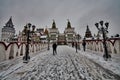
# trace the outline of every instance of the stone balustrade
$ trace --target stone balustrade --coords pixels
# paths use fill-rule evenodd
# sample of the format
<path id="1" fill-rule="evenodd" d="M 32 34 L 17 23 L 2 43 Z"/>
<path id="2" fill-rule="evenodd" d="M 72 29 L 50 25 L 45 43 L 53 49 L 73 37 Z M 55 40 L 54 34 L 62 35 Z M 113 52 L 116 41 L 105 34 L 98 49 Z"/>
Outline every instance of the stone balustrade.
<path id="1" fill-rule="evenodd" d="M 120 54 L 120 38 L 111 38 L 106 41 L 107 43 L 107 48 L 109 53 L 112 54 Z M 93 51 L 99 52 L 103 52 L 104 54 L 103 40 L 86 40 L 86 48 Z M 82 42 L 80 42 L 80 47 L 82 47 Z"/>
<path id="2" fill-rule="evenodd" d="M 25 55 L 26 45 L 25 43 L 20 43 L 14 42 L 8 43 L 0 42 L 0 62 L 11 59 L 13 59 L 17 57 L 23 56 Z M 107 48 L 109 53 L 112 54 L 120 54 L 120 38 L 110 38 L 112 39 L 108 39 L 107 42 Z M 86 40 L 86 48 L 90 50 L 98 52 L 103 52 L 104 54 L 103 41 L 101 40 Z M 38 52 L 44 49 L 48 50 L 47 49 L 48 45 L 47 43 L 31 43 L 29 46 L 29 50 L 30 54 L 33 54 Z M 80 48 L 82 48 L 82 42 L 80 42 Z"/>
<path id="3" fill-rule="evenodd" d="M 26 45 L 25 43 L 21 43 L 13 42 L 10 43 L 0 42 L 0 62 L 7 60 L 16 58 L 17 57 L 24 56 L 25 55 Z M 47 51 L 47 46 L 49 46 L 45 43 L 31 43 L 29 46 L 29 50 L 30 54 L 33 54 L 38 52 L 46 48 Z"/>

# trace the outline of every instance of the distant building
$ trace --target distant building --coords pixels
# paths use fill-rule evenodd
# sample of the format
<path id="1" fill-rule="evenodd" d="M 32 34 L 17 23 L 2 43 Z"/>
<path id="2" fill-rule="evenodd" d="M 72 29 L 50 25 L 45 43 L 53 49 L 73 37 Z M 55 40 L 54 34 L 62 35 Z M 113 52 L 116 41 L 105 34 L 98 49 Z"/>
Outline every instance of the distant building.
<path id="1" fill-rule="evenodd" d="M 40 37 L 40 42 L 45 43 L 49 42 L 48 41 L 48 31 L 47 27 L 44 31 L 44 28 L 42 34 Z"/>
<path id="2" fill-rule="evenodd" d="M 5 27 L 4 25 L 2 29 L 1 41 L 4 41 L 9 42 L 13 39 L 11 38 L 14 38 L 15 34 L 15 29 L 12 21 L 12 17 L 10 17 L 10 18 L 6 24 L 5 23 Z"/>
<path id="3" fill-rule="evenodd" d="M 31 29 L 29 34 L 30 38 L 30 41 L 34 43 L 35 42 L 44 42 L 42 43 L 47 42 L 47 34 L 48 32 L 46 28 L 44 32 L 44 28 L 39 28 L 35 30 L 35 26 L 33 27 L 32 25 L 32 31 Z M 25 33 L 26 33 L 26 29 L 27 25 L 23 27 L 25 28 L 21 31 L 23 32 L 19 32 L 18 38 L 18 42 L 27 42 L 27 37 Z M 34 29 L 33 30 L 33 28 L 34 28 Z"/>
<path id="4" fill-rule="evenodd" d="M 27 28 L 28 30 L 28 25 L 27 23 L 24 27 L 24 28 L 21 33 L 19 30 L 18 41 L 19 42 L 27 42 L 27 37 L 28 33 Z M 35 32 L 35 27 L 37 26 L 32 25 L 32 27 L 30 28 L 29 36 L 30 38 L 28 39 L 32 42 L 39 42 L 39 39 L 36 33 Z M 32 28 L 32 31 L 31 29 Z"/>
<path id="5" fill-rule="evenodd" d="M 53 19 L 52 28 L 49 28 L 49 32 L 48 30 L 49 34 L 50 42 L 57 42 L 58 44 L 62 44 L 73 43 L 71 42 L 75 41 L 75 36 L 76 38 L 75 34 L 75 30 L 74 27 L 71 27 L 71 24 L 69 20 L 68 21 L 67 26 L 64 31 L 64 33 L 59 33 L 59 31 L 57 27 L 56 29 L 56 24 L 54 20 Z"/>
<path id="6" fill-rule="evenodd" d="M 75 31 L 74 27 L 71 27 L 71 24 L 69 20 L 68 19 L 67 28 L 66 27 L 64 32 L 66 40 L 67 43 L 71 43 L 71 42 L 75 41 Z"/>
<path id="7" fill-rule="evenodd" d="M 64 33 L 60 33 L 58 36 L 58 40 L 57 43 L 60 44 L 67 44 L 65 34 Z"/>
<path id="8" fill-rule="evenodd" d="M 52 28 L 49 28 L 49 37 L 51 42 L 57 42 L 59 33 L 58 28 L 56 28 L 56 24 L 54 20 L 53 19 Z"/>
<path id="9" fill-rule="evenodd" d="M 51 43 L 56 42 L 58 44 L 67 44 L 77 41 L 75 40 L 79 41 L 78 40 L 77 36 L 75 32 L 75 28 L 70 26 L 72 25 L 71 24 L 69 20 L 68 19 L 67 26 L 64 31 L 64 33 L 59 33 L 59 31 L 57 27 L 56 28 L 56 24 L 54 20 L 53 19 L 52 27 L 51 28 L 47 28 L 43 29 L 45 28 L 39 28 L 35 30 L 37 31 L 32 30 L 31 32 L 30 30 L 31 41 L 34 42 L 41 42 L 45 43 L 50 42 Z M 21 42 L 26 42 L 27 36 L 26 38 L 25 31 L 25 27 L 28 25 L 26 25 L 23 30 L 22 32 L 19 32 L 18 41 Z M 32 33 L 33 32 L 35 33 Z"/>
<path id="10" fill-rule="evenodd" d="M 93 38 L 93 37 L 90 30 L 88 24 L 87 27 L 84 38 Z"/>
<path id="11" fill-rule="evenodd" d="M 36 33 L 38 33 L 42 36 L 44 33 L 44 28 L 38 28 L 37 30 L 36 28 Z"/>

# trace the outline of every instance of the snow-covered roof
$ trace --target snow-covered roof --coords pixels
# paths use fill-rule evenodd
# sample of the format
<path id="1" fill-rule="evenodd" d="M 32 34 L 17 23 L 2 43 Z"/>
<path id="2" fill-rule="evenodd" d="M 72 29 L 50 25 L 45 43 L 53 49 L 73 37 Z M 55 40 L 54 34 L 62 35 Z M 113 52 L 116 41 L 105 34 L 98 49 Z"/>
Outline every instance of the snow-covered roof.
<path id="1" fill-rule="evenodd" d="M 44 35 L 39 38 L 48 38 L 46 37 L 48 36 Z"/>

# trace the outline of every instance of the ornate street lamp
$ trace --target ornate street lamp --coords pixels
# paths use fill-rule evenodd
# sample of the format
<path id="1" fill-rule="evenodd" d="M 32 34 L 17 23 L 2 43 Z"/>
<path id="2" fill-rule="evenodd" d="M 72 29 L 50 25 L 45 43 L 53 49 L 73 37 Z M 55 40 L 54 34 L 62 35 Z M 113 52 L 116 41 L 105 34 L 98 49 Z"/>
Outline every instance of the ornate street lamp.
<path id="1" fill-rule="evenodd" d="M 29 40 L 30 35 L 29 37 L 30 33 L 30 31 L 31 23 L 28 23 L 25 27 L 25 31 L 24 31 L 27 38 L 26 50 L 25 55 L 23 58 L 24 62 L 23 60 L 23 63 L 28 63 L 29 59 L 30 61 L 29 50 L 29 46 L 30 38 Z"/>
<path id="2" fill-rule="evenodd" d="M 97 28 L 100 34 L 101 33 L 103 36 L 103 41 L 104 51 L 104 55 L 103 56 L 106 61 L 108 61 L 106 60 L 112 56 L 109 54 L 108 53 L 106 42 L 107 37 L 106 34 L 108 33 L 108 29 L 109 23 L 108 22 L 104 23 L 104 21 L 101 21 L 98 23 L 95 23 L 95 25 Z M 99 27 L 99 23 L 101 25 L 101 27 Z M 105 27 L 102 26 L 106 25 L 105 26 Z"/>

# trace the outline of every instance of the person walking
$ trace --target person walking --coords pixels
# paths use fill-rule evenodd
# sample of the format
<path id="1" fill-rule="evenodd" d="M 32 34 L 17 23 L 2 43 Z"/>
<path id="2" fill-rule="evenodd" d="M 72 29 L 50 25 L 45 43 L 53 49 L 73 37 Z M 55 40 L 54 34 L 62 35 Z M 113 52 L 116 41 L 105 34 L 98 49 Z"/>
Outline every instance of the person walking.
<path id="1" fill-rule="evenodd" d="M 82 43 L 83 46 L 83 50 L 86 51 L 86 43 L 84 39 Z"/>
<path id="2" fill-rule="evenodd" d="M 72 47 L 74 47 L 74 42 L 72 42 Z"/>
<path id="3" fill-rule="evenodd" d="M 75 42 L 76 54 L 77 52 L 78 45 L 77 42 Z"/>
<path id="4" fill-rule="evenodd" d="M 56 48 L 57 50 L 57 44 L 55 43 L 54 42 L 52 46 L 53 48 L 53 55 L 55 55 L 55 52 L 57 54 Z"/>

